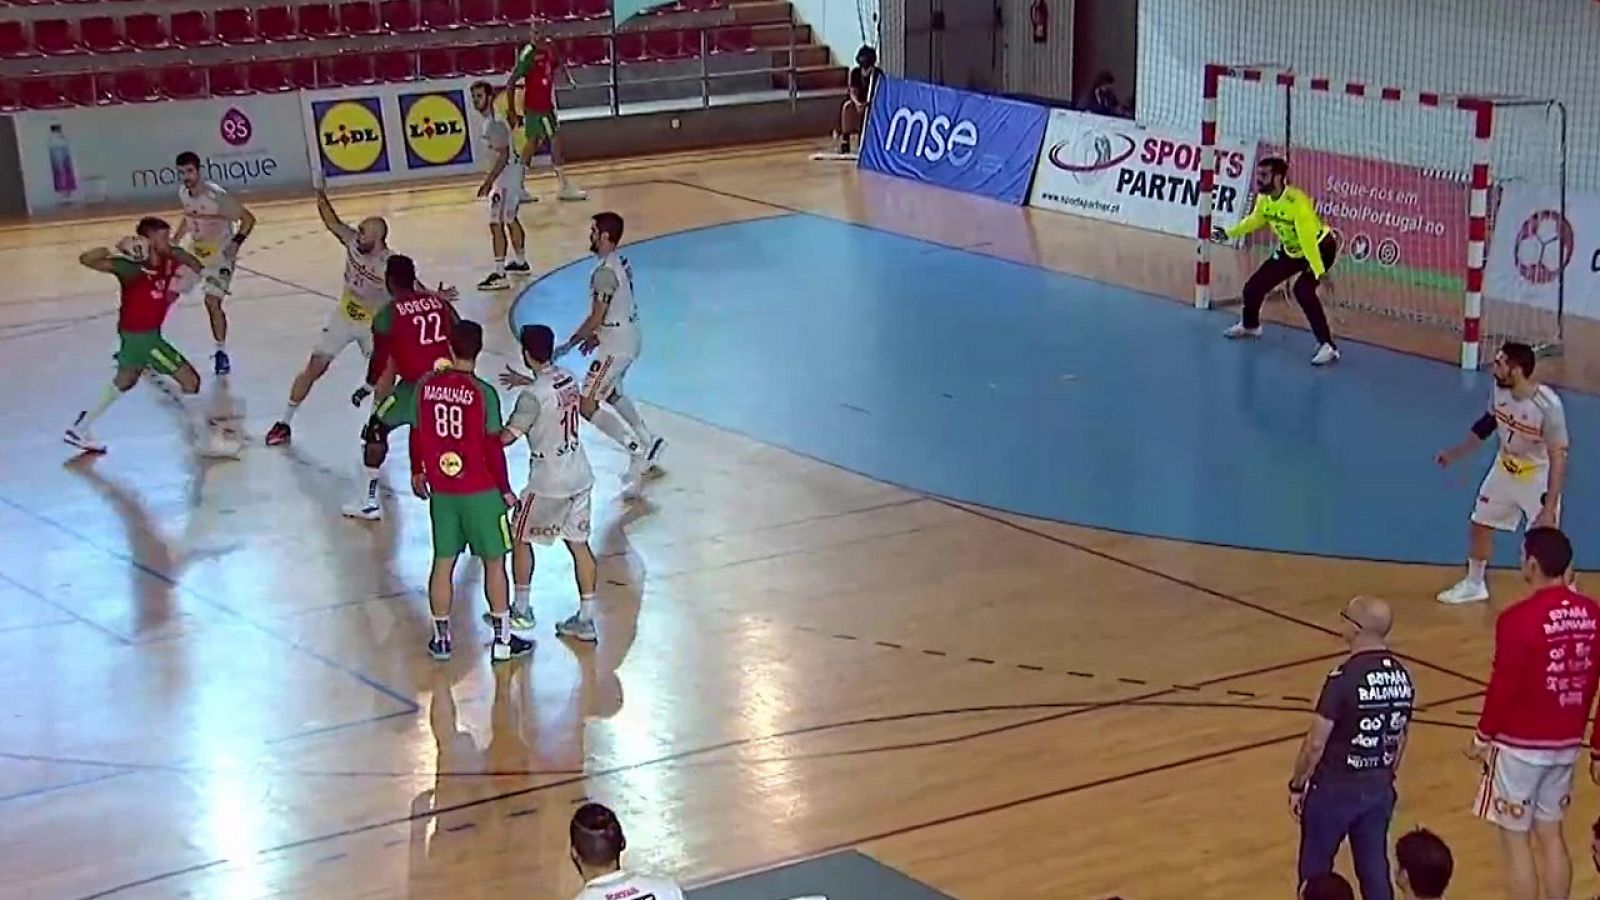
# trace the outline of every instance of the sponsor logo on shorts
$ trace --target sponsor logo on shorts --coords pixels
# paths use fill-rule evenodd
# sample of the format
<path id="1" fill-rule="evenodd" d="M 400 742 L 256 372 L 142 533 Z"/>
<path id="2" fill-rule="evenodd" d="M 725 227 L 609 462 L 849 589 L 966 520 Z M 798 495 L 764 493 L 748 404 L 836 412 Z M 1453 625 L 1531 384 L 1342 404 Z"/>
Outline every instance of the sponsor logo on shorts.
<path id="1" fill-rule="evenodd" d="M 465 94 L 457 90 L 398 95 L 398 100 L 404 127 L 404 138 L 407 166 L 412 169 L 465 164 L 472 161 L 471 143 L 468 139 Z"/>
<path id="2" fill-rule="evenodd" d="M 313 101 L 312 117 L 316 124 L 319 154 L 323 173 L 327 177 L 387 172 L 390 168 L 385 144 L 380 101 L 375 97 L 330 101 Z"/>

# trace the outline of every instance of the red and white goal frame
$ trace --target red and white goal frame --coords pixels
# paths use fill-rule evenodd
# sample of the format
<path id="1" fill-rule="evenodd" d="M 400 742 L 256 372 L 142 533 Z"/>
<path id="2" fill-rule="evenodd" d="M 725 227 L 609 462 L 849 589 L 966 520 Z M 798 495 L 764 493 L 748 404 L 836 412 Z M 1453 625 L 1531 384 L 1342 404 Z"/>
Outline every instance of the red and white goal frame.
<path id="1" fill-rule="evenodd" d="M 1198 254 L 1195 271 L 1195 307 L 1206 310 L 1212 307 L 1210 246 L 1214 201 L 1220 158 L 1216 148 L 1219 91 L 1223 78 L 1236 78 L 1248 82 L 1268 82 L 1283 87 L 1427 107 L 1457 109 L 1471 114 L 1471 162 L 1468 209 L 1468 242 L 1463 263 L 1465 288 L 1462 306 L 1460 364 L 1463 369 L 1478 369 L 1481 359 L 1483 292 L 1489 230 L 1490 163 L 1495 103 L 1487 97 L 1416 91 L 1320 77 L 1301 77 L 1294 73 L 1253 66 L 1241 66 L 1207 63 L 1204 74 L 1201 138 L 1203 164 L 1200 174 L 1197 226 Z"/>

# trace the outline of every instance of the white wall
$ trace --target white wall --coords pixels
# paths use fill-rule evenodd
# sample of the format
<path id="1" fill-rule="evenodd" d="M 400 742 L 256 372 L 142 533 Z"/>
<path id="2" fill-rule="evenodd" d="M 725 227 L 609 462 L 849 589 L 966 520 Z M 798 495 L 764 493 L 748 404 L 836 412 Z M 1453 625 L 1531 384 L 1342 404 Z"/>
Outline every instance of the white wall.
<path id="1" fill-rule="evenodd" d="M 801 21 L 812 26 L 816 40 L 830 48 L 835 63 L 853 67 L 855 53 L 864 44 L 875 46 L 879 45 L 878 32 L 881 0 L 791 0 L 796 13 Z"/>
<path id="2" fill-rule="evenodd" d="M 1139 120 L 1198 132 L 1204 63 L 1276 64 L 1304 74 L 1421 90 L 1520 96 L 1564 101 L 1568 112 L 1569 187 L 1600 188 L 1600 2 L 1580 0 L 1140 0 L 1137 109 Z M 1293 96 L 1294 143 L 1463 172 L 1469 152 L 1464 114 L 1340 99 L 1296 90 Z M 1497 179 L 1548 180 L 1555 169 L 1556 118 L 1540 108 L 1504 111 L 1497 117 L 1494 165 Z M 1220 124 L 1227 135 L 1281 137 L 1284 121 L 1283 90 L 1233 84 L 1221 96 Z"/>
<path id="3" fill-rule="evenodd" d="M 1034 43 L 1032 37 L 1031 0 L 1002 0 L 1003 43 L 1002 78 L 1005 92 L 1022 93 L 1068 101 L 1072 99 L 1074 0 L 1050 0 L 1048 34 L 1046 43 Z"/>

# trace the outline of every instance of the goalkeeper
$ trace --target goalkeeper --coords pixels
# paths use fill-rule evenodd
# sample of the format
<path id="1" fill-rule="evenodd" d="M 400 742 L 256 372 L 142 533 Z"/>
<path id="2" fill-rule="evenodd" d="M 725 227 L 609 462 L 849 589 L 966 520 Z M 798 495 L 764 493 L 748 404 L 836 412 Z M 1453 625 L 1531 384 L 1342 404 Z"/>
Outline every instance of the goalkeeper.
<path id="1" fill-rule="evenodd" d="M 1288 163 L 1279 157 L 1262 158 L 1256 169 L 1256 197 L 1251 213 L 1231 229 L 1215 229 L 1212 236 L 1217 242 L 1232 241 L 1269 224 L 1281 246 L 1259 266 L 1243 286 L 1243 309 L 1241 321 L 1224 332 L 1228 338 L 1253 338 L 1261 336 L 1260 310 L 1268 292 L 1290 278 L 1296 278 L 1292 290 L 1319 345 L 1311 363 L 1318 366 L 1332 363 L 1340 359 L 1317 288 L 1338 254 L 1338 241 L 1332 230 L 1323 224 L 1309 195 L 1287 183 Z"/>

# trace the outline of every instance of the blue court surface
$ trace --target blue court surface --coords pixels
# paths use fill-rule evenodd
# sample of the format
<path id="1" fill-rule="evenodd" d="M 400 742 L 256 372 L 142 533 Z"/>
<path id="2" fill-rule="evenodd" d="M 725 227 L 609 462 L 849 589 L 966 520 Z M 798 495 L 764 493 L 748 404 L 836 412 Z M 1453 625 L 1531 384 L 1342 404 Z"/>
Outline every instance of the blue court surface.
<path id="1" fill-rule="evenodd" d="M 1186 541 L 1338 557 L 1457 564 L 1464 556 L 1466 518 L 1491 451 L 1442 472 L 1433 462 L 1434 452 L 1461 439 L 1486 404 L 1489 375 L 1347 341 L 1342 363 L 1322 370 L 1309 366 L 1312 340 L 1303 330 L 1277 327 L 1260 342 L 1234 343 L 1220 337 L 1233 312 L 1206 313 L 1123 288 L 812 215 L 798 214 L 695 230 L 624 246 L 634 271 L 645 349 L 625 384 L 630 394 L 660 407 L 917 491 L 1079 525 Z M 1563 523 L 1578 545 L 1580 566 L 1600 561 L 1600 481 L 1585 449 L 1600 446 L 1600 400 L 1564 391 L 1575 455 Z M 577 260 L 530 285 L 512 309 L 514 325 L 544 321 L 564 337 L 586 312 L 589 260 Z M 1501 540 L 1496 562 L 1515 563 L 1515 543 Z M 583 360 L 570 356 L 564 363 L 582 375 Z M 680 458 L 674 475 L 695 477 Z"/>
<path id="2" fill-rule="evenodd" d="M 689 892 L 690 900 L 952 900 L 947 896 L 859 852 L 843 851 L 814 859 L 746 876 Z"/>

